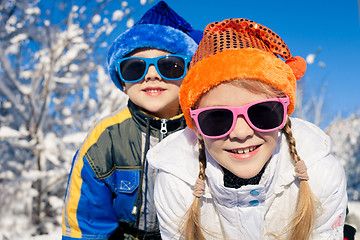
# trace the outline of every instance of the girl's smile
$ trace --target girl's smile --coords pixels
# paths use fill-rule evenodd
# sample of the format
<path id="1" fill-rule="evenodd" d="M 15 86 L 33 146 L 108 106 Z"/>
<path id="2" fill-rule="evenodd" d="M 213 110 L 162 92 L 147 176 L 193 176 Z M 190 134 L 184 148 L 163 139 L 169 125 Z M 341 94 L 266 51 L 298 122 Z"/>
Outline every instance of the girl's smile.
<path id="1" fill-rule="evenodd" d="M 258 146 L 252 146 L 244 148 L 233 149 L 227 150 L 225 151 L 228 151 L 231 157 L 242 160 L 246 160 L 255 156 L 259 151 L 261 145 L 256 145 Z"/>

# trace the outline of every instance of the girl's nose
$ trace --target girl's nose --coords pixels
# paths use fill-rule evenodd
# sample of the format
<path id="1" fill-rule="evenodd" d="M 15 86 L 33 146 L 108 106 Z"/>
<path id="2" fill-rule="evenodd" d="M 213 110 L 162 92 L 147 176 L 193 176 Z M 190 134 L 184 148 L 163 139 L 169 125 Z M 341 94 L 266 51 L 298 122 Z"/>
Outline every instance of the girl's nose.
<path id="1" fill-rule="evenodd" d="M 254 135 L 254 131 L 251 127 L 247 122 L 243 116 L 239 116 L 237 119 L 235 126 L 231 133 L 229 135 L 230 138 L 237 138 L 241 140 L 245 140 L 248 138 L 253 136 Z"/>
<path id="2" fill-rule="evenodd" d="M 162 79 L 158 72 L 157 71 L 154 65 L 150 65 L 146 74 L 144 78 L 145 81 L 157 80 L 161 80 Z"/>

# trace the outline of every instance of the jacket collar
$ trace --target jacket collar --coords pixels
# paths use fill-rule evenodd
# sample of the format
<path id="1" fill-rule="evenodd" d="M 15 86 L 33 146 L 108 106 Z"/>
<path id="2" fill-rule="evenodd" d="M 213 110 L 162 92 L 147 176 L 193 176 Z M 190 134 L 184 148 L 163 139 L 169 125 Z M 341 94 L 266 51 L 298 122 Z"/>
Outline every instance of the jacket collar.
<path id="1" fill-rule="evenodd" d="M 182 113 L 170 119 L 161 119 L 150 115 L 146 113 L 142 110 L 130 100 L 128 102 L 128 107 L 133 119 L 136 123 L 140 127 L 141 131 L 145 132 L 147 125 L 147 119 L 148 119 L 152 133 L 154 131 L 158 132 L 161 128 L 163 120 L 164 121 L 166 122 L 166 127 L 168 132 L 171 132 L 179 130 L 184 128 L 186 125 L 184 117 Z M 150 134 L 153 135 L 155 134 Z"/>

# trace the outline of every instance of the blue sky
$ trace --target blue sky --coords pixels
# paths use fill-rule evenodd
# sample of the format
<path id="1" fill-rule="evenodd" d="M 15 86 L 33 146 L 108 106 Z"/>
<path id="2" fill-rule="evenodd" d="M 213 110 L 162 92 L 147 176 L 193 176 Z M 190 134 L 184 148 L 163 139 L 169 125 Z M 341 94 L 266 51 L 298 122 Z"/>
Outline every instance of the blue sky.
<path id="1" fill-rule="evenodd" d="M 310 53 L 314 53 L 317 49 L 322 48 L 313 64 L 309 65 L 305 77 L 301 80 L 305 85 L 305 94 L 320 94 L 322 85 L 326 87 L 324 109 L 324 121 L 321 127 L 324 127 L 340 113 L 343 118 L 356 111 L 360 114 L 360 35 L 359 1 L 355 0 L 336 1 L 332 0 L 318 0 L 288 1 L 280 0 L 276 1 L 226 0 L 167 0 L 168 5 L 189 22 L 196 29 L 203 30 L 208 23 L 223 20 L 227 18 L 246 18 L 252 20 L 268 27 L 274 31 L 286 42 L 294 56 L 298 55 L 305 58 Z M 133 15 L 135 22 L 152 6 L 158 2 L 157 0 L 145 6 L 135 9 Z M 324 62 L 327 66 L 319 67 L 318 62 Z M 131 0 L 130 2 L 139 0 Z"/>

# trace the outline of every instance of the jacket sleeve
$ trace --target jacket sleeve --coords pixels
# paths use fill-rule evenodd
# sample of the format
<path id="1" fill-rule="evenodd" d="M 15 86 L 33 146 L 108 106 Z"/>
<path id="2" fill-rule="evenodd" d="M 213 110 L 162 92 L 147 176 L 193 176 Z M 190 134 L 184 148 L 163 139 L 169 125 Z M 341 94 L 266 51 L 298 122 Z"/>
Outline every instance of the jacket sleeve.
<path id="1" fill-rule="evenodd" d="M 78 152 L 75 156 L 72 165 L 65 196 L 65 204 L 63 209 L 62 232 L 62 240 L 77 239 L 108 239 L 118 226 L 118 222 L 112 205 L 112 194 L 110 190 L 107 186 L 104 180 L 99 180 L 94 173 L 90 165 L 85 156 Z"/>
<path id="2" fill-rule="evenodd" d="M 161 236 L 163 240 L 172 239 L 180 239 L 181 234 L 184 221 L 186 216 L 185 216 L 187 211 L 191 205 L 194 198 L 192 194 L 191 186 L 186 183 L 173 175 L 166 172 L 160 170 L 156 179 L 154 196 L 156 205 L 157 214 L 160 226 Z"/>
<path id="3" fill-rule="evenodd" d="M 315 221 L 315 226 L 313 239 L 343 239 L 343 228 L 346 215 L 347 200 L 346 183 L 346 177 L 343 166 L 331 155 L 328 155 L 315 167 L 314 172 L 315 179 L 314 183 L 319 187 L 314 187 L 318 192 L 320 188 L 320 192 L 319 197 L 319 201 L 321 205 L 317 212 L 317 217 Z M 311 188 L 313 188 L 310 183 Z"/>

